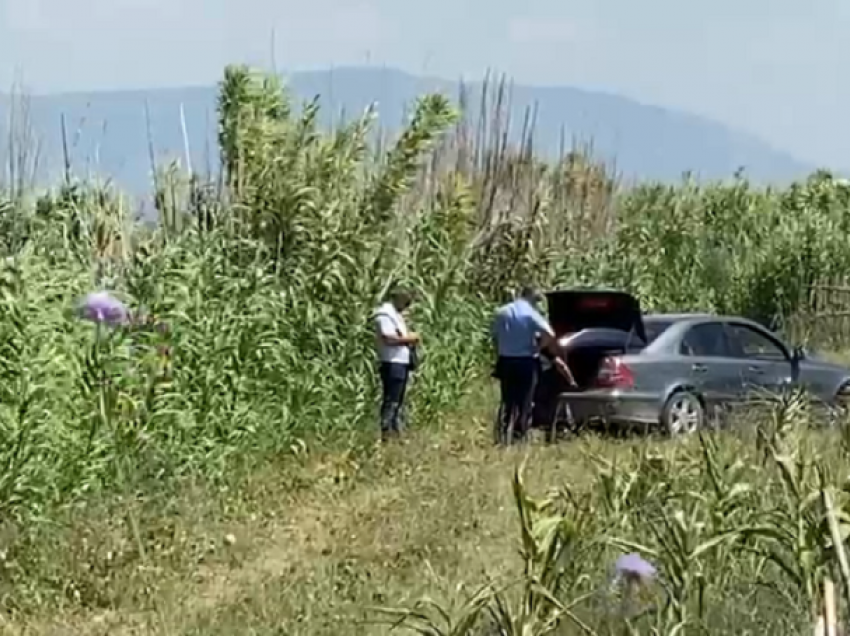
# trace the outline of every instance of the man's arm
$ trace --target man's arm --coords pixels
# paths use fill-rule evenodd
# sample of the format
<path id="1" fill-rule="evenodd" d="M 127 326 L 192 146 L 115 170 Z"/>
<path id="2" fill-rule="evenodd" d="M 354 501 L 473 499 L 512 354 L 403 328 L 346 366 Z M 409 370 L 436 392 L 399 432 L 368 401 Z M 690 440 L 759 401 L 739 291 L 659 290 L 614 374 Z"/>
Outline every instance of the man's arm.
<path id="1" fill-rule="evenodd" d="M 387 316 L 382 315 L 377 318 L 378 328 L 378 334 L 384 344 L 391 346 L 406 346 L 419 344 L 420 339 L 417 333 L 411 333 L 404 335 L 400 334 L 396 327 L 395 323 Z"/>
<path id="2" fill-rule="evenodd" d="M 542 344 L 553 365 L 565 379 L 571 388 L 576 388 L 577 384 L 573 375 L 569 367 L 566 363 L 561 354 L 561 349 L 555 337 L 544 331 Z"/>
<path id="3" fill-rule="evenodd" d="M 548 321 L 537 311 L 532 311 L 532 318 L 538 332 L 539 344 L 541 351 L 547 350 L 552 357 L 558 357 L 560 353 L 560 349 L 555 338 L 554 331 Z"/>
<path id="4" fill-rule="evenodd" d="M 569 367 L 563 358 L 559 356 L 553 356 L 551 359 L 553 365 L 567 382 L 570 388 L 577 388 L 578 386 L 572 373 Z"/>
<path id="5" fill-rule="evenodd" d="M 542 317 L 539 313 L 535 312 L 534 316 L 539 330 L 541 350 L 546 352 L 555 367 L 567 381 L 571 387 L 577 387 L 573 374 L 566 363 L 561 356 L 562 352 L 560 346 L 555 338 L 554 331 L 546 319 Z"/>

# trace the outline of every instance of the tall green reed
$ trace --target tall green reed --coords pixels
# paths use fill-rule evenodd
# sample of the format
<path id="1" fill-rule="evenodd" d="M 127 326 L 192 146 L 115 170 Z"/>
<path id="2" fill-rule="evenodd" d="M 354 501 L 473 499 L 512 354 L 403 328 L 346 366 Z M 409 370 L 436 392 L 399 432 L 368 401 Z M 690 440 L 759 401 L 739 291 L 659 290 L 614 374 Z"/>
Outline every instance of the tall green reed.
<path id="1" fill-rule="evenodd" d="M 8 386 L 25 383 L 5 405 L 30 397 L 20 417 L 31 419 L 8 426 L 4 447 L 22 449 L 13 464 L 29 457 L 39 485 L 10 505 L 19 510 L 35 509 L 114 484 L 113 459 L 123 457 L 132 482 L 199 473 L 218 480 L 261 457 L 284 456 L 291 447 L 359 436 L 374 427 L 376 387 L 369 316 L 385 289 L 401 281 L 418 291 L 411 321 L 424 336 L 424 364 L 411 391 L 415 421 L 424 426 L 452 407 L 486 375 L 489 355 L 487 321 L 492 307 L 528 278 L 544 286 L 587 284 L 623 287 L 636 293 L 648 308 L 731 311 L 776 321 L 810 309 L 809 287 L 847 271 L 848 253 L 840 239 L 847 227 L 848 189 L 823 172 L 784 191 L 756 189 L 741 179 L 725 184 L 644 185 L 624 191 L 607 168 L 576 149 L 551 162 L 534 155 L 534 127 L 525 125 L 519 145 L 507 144 L 506 84 L 486 84 L 482 115 L 458 111 L 447 97 L 432 94 L 419 100 L 404 131 L 391 143 L 377 150 L 369 143 L 373 110 L 328 133 L 318 127 L 318 102 L 295 105 L 278 79 L 240 67 L 228 67 L 220 84 L 219 125 L 223 175 L 218 185 L 167 168 L 158 179 L 154 200 L 164 221 L 155 227 L 134 223 L 129 202 L 109 186 L 69 181 L 30 204 L 16 195 L 0 204 L 0 251 L 16 273 L 0 328 L 8 340 Z M 168 334 L 134 333 L 91 358 L 89 336 L 65 311 L 77 296 L 99 286 L 122 292 L 134 309 L 156 315 L 171 326 Z M 95 385 L 108 408 L 104 412 L 91 392 Z"/>

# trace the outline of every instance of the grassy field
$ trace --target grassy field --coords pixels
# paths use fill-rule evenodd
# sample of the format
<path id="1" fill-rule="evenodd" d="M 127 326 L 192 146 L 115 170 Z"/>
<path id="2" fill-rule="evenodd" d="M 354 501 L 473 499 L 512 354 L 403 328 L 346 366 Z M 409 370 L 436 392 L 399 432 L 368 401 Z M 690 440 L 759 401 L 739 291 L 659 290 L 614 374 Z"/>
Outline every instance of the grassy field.
<path id="1" fill-rule="evenodd" d="M 387 617 L 375 608 L 414 607 L 422 598 L 432 598 L 459 620 L 465 610 L 461 604 L 486 582 L 515 584 L 505 595 L 514 633 L 541 634 L 554 609 L 541 602 L 530 612 L 524 588 L 531 574 L 564 603 L 576 602 L 574 613 L 585 629 L 565 618 L 556 633 L 622 633 L 621 596 L 610 587 L 615 558 L 638 543 L 662 573 L 676 605 L 670 607 L 650 596 L 658 611 L 633 621 L 636 633 L 667 633 L 684 618 L 686 633 L 749 634 L 810 632 L 819 582 L 836 561 L 817 496 L 824 488 L 838 497 L 836 508 L 846 505 L 845 495 L 820 482 L 819 471 L 841 484 L 850 452 L 840 435 L 805 432 L 805 412 L 794 402 L 772 409 L 772 417 L 703 440 L 614 440 L 589 437 L 556 446 L 539 445 L 501 450 L 489 444 L 489 401 L 474 403 L 434 430 L 414 433 L 398 444 L 362 448 L 359 452 L 321 452 L 257 471 L 219 490 L 187 486 L 175 493 L 71 511 L 41 548 L 40 574 L 62 588 L 68 598 L 41 611 L 29 611 L 4 624 L 4 634 L 385 634 Z M 531 536 L 524 538 L 513 485 L 514 472 L 522 465 L 525 491 L 539 501 L 554 490 L 552 510 L 528 522 Z M 471 633 L 447 628 L 430 633 Z M 128 520 L 134 516 L 140 538 Z"/>
<path id="2" fill-rule="evenodd" d="M 834 349 L 847 346 L 846 303 L 839 289 L 850 266 L 850 188 L 823 172 L 781 191 L 754 188 L 742 177 L 718 184 L 621 188 L 605 167 L 576 151 L 551 164 L 535 159 L 531 135 L 519 148 L 505 148 L 498 90 L 492 114 L 473 122 L 440 95 L 423 96 L 399 139 L 376 148 L 369 140 L 369 113 L 327 134 L 316 127 L 316 104 L 296 112 L 275 79 L 229 67 L 220 86 L 219 123 L 224 172 L 217 183 L 184 174 L 175 166 L 154 166 L 159 226 L 134 223 L 132 205 L 110 187 L 70 180 L 48 193 L 32 193 L 13 184 L 0 199 L 0 617 L 9 633 L 300 634 L 383 633 L 376 608 L 412 608 L 423 594 L 433 597 L 432 618 L 491 578 L 512 587 L 487 589 L 449 613 L 457 622 L 427 634 L 662 633 L 798 633 L 810 629 L 830 582 L 846 597 L 850 576 L 840 561 L 850 510 L 846 487 L 847 431 L 813 432 L 807 411 L 797 399 L 749 414 L 735 432 L 684 441 L 581 439 L 563 445 L 501 451 L 491 447 L 492 393 L 487 325 L 492 309 L 520 284 L 613 286 L 633 291 L 648 310 L 693 309 L 743 314 L 773 324 L 795 339 Z M 412 432 L 400 445 L 376 446 L 376 385 L 369 314 L 392 283 L 408 284 L 418 292 L 411 323 L 424 336 L 423 363 L 411 398 Z M 98 329 L 73 314 L 77 299 L 94 289 L 110 289 L 148 322 L 118 329 Z M 638 551 L 658 569 L 654 582 L 611 580 L 618 555 Z M 513 476 L 527 454 L 521 485 Z"/>

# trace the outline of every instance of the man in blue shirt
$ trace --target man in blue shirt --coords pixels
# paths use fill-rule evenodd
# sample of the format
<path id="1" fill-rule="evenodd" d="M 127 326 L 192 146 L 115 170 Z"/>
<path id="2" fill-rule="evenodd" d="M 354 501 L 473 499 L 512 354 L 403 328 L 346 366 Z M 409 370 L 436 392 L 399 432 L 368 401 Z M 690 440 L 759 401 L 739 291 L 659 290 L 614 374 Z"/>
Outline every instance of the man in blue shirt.
<path id="1" fill-rule="evenodd" d="M 540 365 L 539 356 L 541 349 L 547 349 L 555 366 L 571 386 L 576 385 L 571 372 L 561 357 L 552 327 L 536 308 L 542 297 L 533 287 L 525 286 L 516 300 L 499 308 L 496 312 L 492 327 L 492 333 L 498 352 L 495 375 L 500 380 L 501 398 L 499 429 L 499 441 L 504 444 L 511 438 L 524 438 L 530 425 L 533 397 Z"/>

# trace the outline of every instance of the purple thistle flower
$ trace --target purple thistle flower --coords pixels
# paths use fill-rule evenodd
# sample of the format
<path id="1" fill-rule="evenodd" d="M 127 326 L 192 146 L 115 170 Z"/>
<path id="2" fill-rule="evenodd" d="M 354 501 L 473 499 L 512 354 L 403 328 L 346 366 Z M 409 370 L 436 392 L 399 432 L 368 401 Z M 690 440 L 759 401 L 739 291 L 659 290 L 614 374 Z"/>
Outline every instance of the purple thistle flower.
<path id="1" fill-rule="evenodd" d="M 91 293 L 86 296 L 80 304 L 79 308 L 79 312 L 82 318 L 89 320 L 98 324 L 106 324 L 114 326 L 126 324 L 129 320 L 129 313 L 125 305 L 108 292 L 101 291 Z"/>
<path id="2" fill-rule="evenodd" d="M 620 600 L 620 606 L 617 612 L 622 618 L 632 617 L 640 613 L 641 607 L 645 606 L 646 600 L 642 600 L 644 594 L 648 592 L 657 573 L 656 567 L 636 553 L 619 556 L 615 564 L 615 573 L 612 583 L 618 588 L 621 595 Z"/>
<path id="3" fill-rule="evenodd" d="M 638 581 L 645 582 L 654 579 L 657 572 L 655 567 L 636 553 L 623 555 L 618 558 L 615 565 L 617 576 L 630 581 Z"/>

